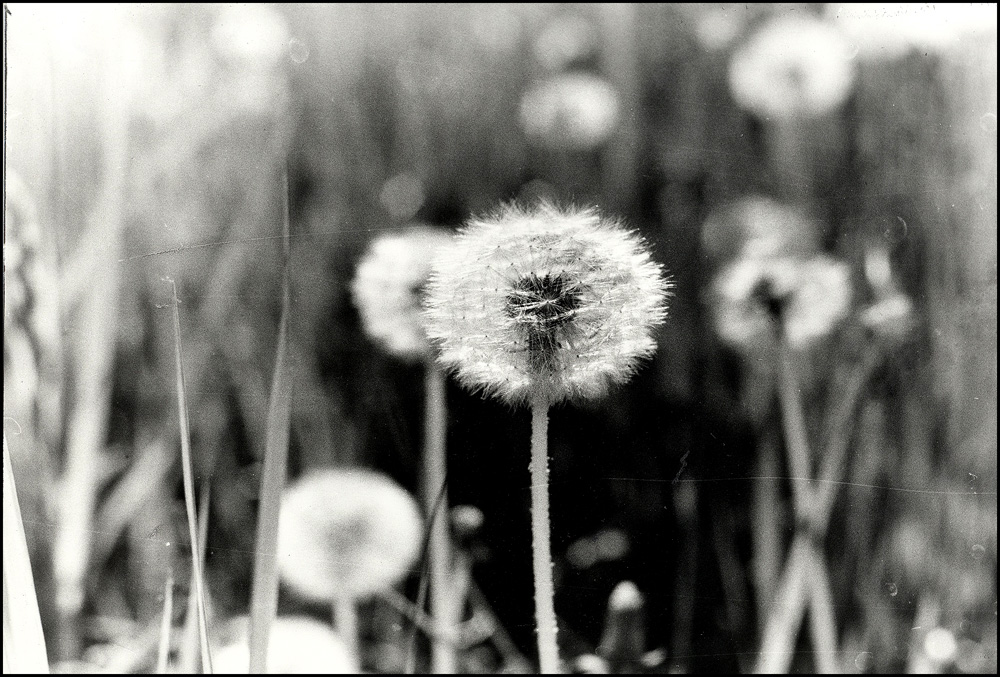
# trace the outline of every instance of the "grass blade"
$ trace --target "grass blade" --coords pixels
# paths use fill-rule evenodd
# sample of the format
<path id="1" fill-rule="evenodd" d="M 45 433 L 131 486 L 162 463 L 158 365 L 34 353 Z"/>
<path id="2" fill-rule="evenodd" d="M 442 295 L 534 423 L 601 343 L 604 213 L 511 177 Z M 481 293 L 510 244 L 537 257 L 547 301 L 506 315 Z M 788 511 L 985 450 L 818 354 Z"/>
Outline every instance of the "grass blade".
<path id="1" fill-rule="evenodd" d="M 262 472 L 253 582 L 250 610 L 250 672 L 256 674 L 265 673 L 270 627 L 277 612 L 278 580 L 276 553 L 278 523 L 281 495 L 285 482 L 290 431 L 291 383 L 291 371 L 288 364 L 288 335 L 290 320 L 290 290 L 289 279 L 290 221 L 288 199 L 288 179 L 286 170 L 284 179 L 283 266 L 281 313 L 276 357 L 268 408 L 265 453 Z"/>
<path id="2" fill-rule="evenodd" d="M 196 585 L 192 571 L 189 587 L 190 592 L 187 602 L 187 609 L 180 648 L 179 671 L 186 674 L 193 674 L 198 666 L 198 660 L 197 649 L 199 644 L 198 633 Z M 198 554 L 203 569 L 207 545 L 207 534 L 210 500 L 210 484 L 207 480 L 202 486 L 200 502 L 198 529 Z"/>
<path id="3" fill-rule="evenodd" d="M 190 440 L 190 431 L 182 357 L 182 350 L 177 292 L 175 282 L 169 279 L 173 293 L 172 311 L 175 340 L 175 363 L 177 383 L 178 410 L 181 439 L 182 467 L 185 501 L 190 541 L 192 545 L 192 564 L 196 594 L 199 634 L 203 672 L 209 675 L 212 671 L 211 654 L 208 640 L 204 582 L 203 574 L 198 549 L 198 534 L 194 490 L 193 470 Z"/>
<path id="4" fill-rule="evenodd" d="M 158 650 L 157 667 L 157 674 L 166 674 L 168 670 L 168 664 L 171 636 L 173 609 L 173 589 L 174 583 L 172 571 L 168 576 L 165 586 L 164 593 L 164 604 L 160 632 L 160 638 Z"/>
<path id="5" fill-rule="evenodd" d="M 3 443 L 3 667 L 4 673 L 15 672 L 36 674 L 49 672 L 46 650 L 29 556 L 5 433 Z"/>

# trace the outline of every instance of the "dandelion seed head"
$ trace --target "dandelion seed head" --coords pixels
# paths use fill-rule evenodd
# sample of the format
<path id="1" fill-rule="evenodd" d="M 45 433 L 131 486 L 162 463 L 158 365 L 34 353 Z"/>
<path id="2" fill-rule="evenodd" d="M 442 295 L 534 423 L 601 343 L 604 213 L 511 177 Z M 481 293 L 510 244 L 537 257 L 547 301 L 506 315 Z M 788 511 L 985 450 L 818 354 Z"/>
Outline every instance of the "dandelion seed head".
<path id="1" fill-rule="evenodd" d="M 854 85 L 855 69 L 851 60 L 853 53 L 848 43 L 837 30 L 824 21 L 796 16 L 786 16 L 773 20 L 758 31 L 734 53 L 729 65 L 729 84 L 733 97 L 742 108 L 764 119 L 786 120 L 824 115 L 833 111 L 844 102 Z"/>
<path id="2" fill-rule="evenodd" d="M 664 279 L 661 267 L 653 262 L 642 240 L 615 221 L 601 217 L 595 210 L 560 209 L 544 203 L 533 209 L 507 205 L 494 215 L 472 221 L 436 260 L 427 295 L 426 321 L 429 336 L 438 344 L 442 365 L 454 370 L 462 384 L 514 404 L 526 401 L 534 393 L 543 393 L 550 402 L 601 396 L 612 385 L 626 381 L 642 359 L 651 356 L 657 346 L 651 330 L 665 319 L 669 283 Z"/>
<path id="3" fill-rule="evenodd" d="M 422 521 L 418 507 L 412 496 L 388 477 L 376 472 L 358 469 L 325 469 L 310 471 L 285 491 L 279 516 L 278 563 L 283 580 L 303 596 L 320 601 L 343 597 L 362 599 L 394 585 L 405 577 L 417 557 L 421 543 Z"/>
<path id="4" fill-rule="evenodd" d="M 711 290 L 714 319 L 717 332 L 725 342 L 736 348 L 750 348 L 770 341 L 780 322 L 784 325 L 785 337 L 793 348 L 803 348 L 827 334 L 849 314 L 851 299 L 850 271 L 847 265 L 823 254 L 809 258 L 775 257 L 748 257 L 740 259 L 722 270 L 713 282 Z"/>
<path id="5" fill-rule="evenodd" d="M 359 264 L 351 288 L 354 302 L 359 312 L 366 333 L 391 354 L 407 360 L 425 359 L 430 353 L 430 345 L 425 334 L 421 312 L 421 299 L 431 268 L 431 262 L 437 250 L 451 242 L 451 236 L 443 231 L 425 226 L 415 226 L 402 233 L 385 235 L 375 240 Z"/>
<path id="6" fill-rule="evenodd" d="M 267 658 L 267 674 L 359 674 L 360 668 L 358 661 L 339 634 L 326 624 L 308 616 L 278 616 L 271 625 Z M 245 615 L 228 620 L 220 632 L 224 636 L 221 646 L 213 650 L 212 662 L 214 671 L 221 674 L 246 674 L 249 669 L 250 656 L 248 644 L 249 634 L 249 619 Z"/>

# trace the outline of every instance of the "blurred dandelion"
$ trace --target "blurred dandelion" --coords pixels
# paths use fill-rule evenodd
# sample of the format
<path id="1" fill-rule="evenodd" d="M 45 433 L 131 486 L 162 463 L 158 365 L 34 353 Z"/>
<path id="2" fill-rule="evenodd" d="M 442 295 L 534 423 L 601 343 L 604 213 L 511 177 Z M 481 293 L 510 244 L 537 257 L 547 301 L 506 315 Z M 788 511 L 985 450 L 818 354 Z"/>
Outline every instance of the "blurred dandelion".
<path id="1" fill-rule="evenodd" d="M 289 486 L 282 499 L 277 544 L 278 567 L 283 579 L 295 591 L 307 598 L 331 603 L 337 628 L 354 655 L 359 655 L 355 604 L 395 585 L 408 574 L 418 555 L 421 544 L 422 522 L 417 504 L 410 494 L 384 474 L 366 470 L 325 469 L 311 471 Z"/>
<path id="2" fill-rule="evenodd" d="M 417 556 L 421 542 L 421 519 L 417 505 L 409 493 L 385 475 L 366 470 L 324 469 L 309 472 L 287 489 L 283 498 L 279 524 L 278 552 L 279 566 L 284 580 L 301 595 L 320 601 L 330 601 L 336 596 L 345 595 L 355 599 L 363 599 L 397 583 L 407 575 Z"/>
<path id="3" fill-rule="evenodd" d="M 290 36 L 287 23 L 280 12 L 263 4 L 240 3 L 219 6 L 218 12 L 211 30 L 212 43 L 218 53 L 228 59 L 262 65 L 278 64 L 287 51 Z"/>
<path id="4" fill-rule="evenodd" d="M 352 654 L 344 640 L 328 625 L 307 616 L 278 616 L 271 627 L 267 658 L 267 674 L 356 674 L 360 672 L 360 665 L 356 656 Z M 222 632 L 228 636 L 225 644 L 216 651 L 214 658 L 216 672 L 224 674 L 246 674 L 249 666 L 248 631 L 249 622 L 247 617 L 239 617 L 230 620 Z"/>
<path id="5" fill-rule="evenodd" d="M 520 105 L 520 120 L 527 135 L 554 149 L 583 151 L 595 149 L 607 140 L 617 127 L 620 111 L 619 95 L 613 86 L 603 78 L 592 74 L 573 71 L 551 76 L 537 83 L 523 95 Z"/>
<path id="6" fill-rule="evenodd" d="M 824 255 L 805 259 L 786 257 L 749 257 L 738 260 L 721 271 L 712 284 L 713 312 L 716 330 L 723 341 L 736 348 L 749 349 L 769 344 L 779 327 L 777 321 L 781 318 L 790 348 L 803 348 L 827 334 L 849 314 L 851 298 L 850 271 L 846 264 Z"/>
<path id="7" fill-rule="evenodd" d="M 561 210 L 545 203 L 532 211 L 509 205 L 492 216 L 472 221 L 435 263 L 428 291 L 427 332 L 441 349 L 440 363 L 455 371 L 462 384 L 514 404 L 525 403 L 541 392 L 547 402 L 602 396 L 611 385 L 628 381 L 642 359 L 651 356 L 656 346 L 651 330 L 665 319 L 665 303 L 670 286 L 638 237 L 591 209 Z"/>
<path id="8" fill-rule="evenodd" d="M 451 550 L 446 516 L 448 512 L 445 486 L 447 470 L 446 447 L 446 393 L 444 376 L 434 361 L 424 328 L 421 312 L 422 297 L 431 271 L 430 263 L 435 254 L 451 242 L 451 236 L 440 230 L 424 226 L 416 226 L 398 234 L 384 235 L 375 241 L 359 266 L 351 289 L 367 333 L 395 356 L 405 359 L 423 359 L 426 364 L 423 471 L 423 488 L 425 512 L 431 528 L 429 552 L 431 605 L 432 615 L 444 634 L 458 624 L 461 606 L 451 593 Z M 456 668 L 454 651 L 446 642 L 436 641 L 432 661 L 435 674 L 452 673 Z"/>
<path id="9" fill-rule="evenodd" d="M 789 120 L 794 118 L 818 116 L 831 112 L 844 102 L 851 90 L 855 77 L 850 46 L 838 32 L 826 22 L 797 16 L 785 16 L 773 20 L 757 32 L 734 53 L 729 65 L 729 83 L 733 97 L 740 106 L 763 119 Z"/>
<path id="10" fill-rule="evenodd" d="M 656 347 L 651 329 L 664 321 L 669 284 L 639 238 L 591 209 L 560 209 L 544 204 L 530 210 L 515 206 L 504 207 L 491 217 L 473 220 L 435 262 L 429 289 L 426 315 L 429 335 L 440 346 L 440 363 L 455 371 L 462 384 L 512 403 L 530 402 L 532 409 L 531 497 L 533 560 L 538 648 L 541 673 L 551 674 L 559 671 L 549 519 L 547 428 L 549 405 L 560 400 L 601 396 L 611 384 L 624 382 Z"/>
<path id="11" fill-rule="evenodd" d="M 406 360 L 424 360 L 430 355 L 430 347 L 423 326 L 420 297 L 431 271 L 431 260 L 437 251 L 450 242 L 451 236 L 443 231 L 426 226 L 415 226 L 402 233 L 385 235 L 375 240 L 358 266 L 351 288 L 354 302 L 359 312 L 366 332 L 391 354 Z"/>

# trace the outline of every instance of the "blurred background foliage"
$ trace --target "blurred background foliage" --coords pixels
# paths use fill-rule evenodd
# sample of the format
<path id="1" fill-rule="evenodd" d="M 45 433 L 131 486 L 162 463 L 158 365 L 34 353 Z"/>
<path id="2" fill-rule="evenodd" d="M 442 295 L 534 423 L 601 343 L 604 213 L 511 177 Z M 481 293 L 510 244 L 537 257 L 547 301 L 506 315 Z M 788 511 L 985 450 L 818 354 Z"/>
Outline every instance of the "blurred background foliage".
<path id="1" fill-rule="evenodd" d="M 197 485 L 211 488 L 207 567 L 214 617 L 246 613 L 265 420 L 279 316 L 283 173 L 290 183 L 293 390 L 290 474 L 330 464 L 362 464 L 418 489 L 423 370 L 385 355 L 364 334 L 348 291 L 359 257 L 378 234 L 421 222 L 447 230 L 505 200 L 545 198 L 598 206 L 642 232 L 677 286 L 655 358 L 632 382 L 601 402 L 559 408 L 552 413 L 553 528 L 558 610 L 569 657 L 593 652 L 601 637 L 609 593 L 622 580 L 633 580 L 646 598 L 647 649 L 665 650 L 664 670 L 705 671 L 750 669 L 762 625 L 751 493 L 772 400 L 769 371 L 732 353 L 714 335 L 707 291 L 717 271 L 738 256 L 746 238 L 737 200 L 756 195 L 796 206 L 809 242 L 849 264 L 858 314 L 891 285 L 913 302 L 914 328 L 880 369 L 860 408 L 848 467 L 826 540 L 845 669 L 874 672 L 920 667 L 926 641 L 915 627 L 947 629 L 960 648 L 931 668 L 993 673 L 996 659 L 996 14 L 944 15 L 923 34 L 887 9 L 880 33 L 858 31 L 838 6 L 782 4 L 298 5 L 145 5 L 42 8 L 11 4 L 7 15 L 4 415 L 52 658 L 148 669 L 168 571 L 184 586 L 190 551 L 181 503 L 168 277 L 178 283 Z M 479 507 L 485 520 L 469 549 L 479 587 L 522 652 L 533 654 L 527 463 L 528 415 L 448 385 L 450 501 Z M 734 100 L 728 77 L 732 57 L 770 20 L 809 17 L 842 32 L 851 48 L 852 89 L 841 106 L 790 131 Z M 856 338 L 818 348 L 803 373 L 807 409 L 819 409 L 864 342 Z M 794 530 L 788 485 L 781 484 L 771 507 L 780 542 Z M 311 611 L 304 602 L 283 594 L 280 608 Z M 812 666 L 804 639 L 795 669 Z M 385 655 L 368 667 L 399 670 Z M 493 669 L 491 661 L 473 656 L 471 667 Z"/>

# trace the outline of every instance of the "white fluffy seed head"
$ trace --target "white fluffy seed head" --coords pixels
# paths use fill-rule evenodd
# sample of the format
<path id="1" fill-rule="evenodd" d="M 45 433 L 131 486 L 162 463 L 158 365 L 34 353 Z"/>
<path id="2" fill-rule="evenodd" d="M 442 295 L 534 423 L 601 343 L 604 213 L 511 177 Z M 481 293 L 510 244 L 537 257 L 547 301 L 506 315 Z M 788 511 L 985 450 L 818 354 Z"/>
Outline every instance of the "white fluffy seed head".
<path id="1" fill-rule="evenodd" d="M 422 535 L 422 519 L 417 504 L 411 495 L 387 476 L 372 471 L 359 469 L 324 469 L 310 471 L 286 489 L 281 506 L 277 549 L 279 570 L 285 582 L 303 596 L 320 601 L 329 601 L 339 598 L 363 599 L 397 584 L 408 574 L 419 553 Z"/>
<path id="2" fill-rule="evenodd" d="M 825 21 L 798 16 L 785 16 L 769 22 L 734 53 L 729 65 L 729 84 L 733 97 L 741 107 L 763 119 L 787 120 L 803 117 L 814 117 L 830 113 L 843 103 L 852 89 L 855 78 L 852 50 L 842 35 Z"/>
<path id="3" fill-rule="evenodd" d="M 722 270 L 711 286 L 711 296 L 715 325 L 720 338 L 735 348 L 750 349 L 770 342 L 778 328 L 776 323 L 780 314 L 787 342 L 794 348 L 803 348 L 827 334 L 849 314 L 851 299 L 850 270 L 846 264 L 824 255 L 819 255 L 806 259 L 783 257 L 748 257 L 739 260 Z"/>
<path id="4" fill-rule="evenodd" d="M 351 287 L 353 300 L 359 312 L 365 331 L 388 352 L 398 357 L 413 361 L 425 359 L 430 355 L 430 345 L 425 334 L 421 312 L 421 298 L 431 270 L 431 262 L 438 249 L 451 243 L 451 235 L 444 231 L 426 226 L 414 226 L 404 232 L 384 235 L 374 241 L 359 264 Z"/>
<path id="5" fill-rule="evenodd" d="M 491 216 L 473 220 L 436 259 L 427 294 L 427 331 L 440 349 L 439 362 L 454 371 L 462 384 L 517 405 L 542 394 L 549 402 L 602 396 L 611 385 L 626 381 L 657 346 L 651 330 L 664 321 L 669 287 L 660 266 L 653 262 L 641 238 L 591 209 L 561 209 L 546 204 L 530 209 L 507 205 Z"/>
<path id="6" fill-rule="evenodd" d="M 341 637 L 328 625 L 308 616 L 278 616 L 271 625 L 267 655 L 267 674 L 357 674 L 360 670 L 360 664 Z M 249 619 L 245 616 L 231 619 L 224 627 L 225 639 L 221 646 L 213 651 L 213 669 L 218 674 L 247 674 L 249 667 Z"/>

